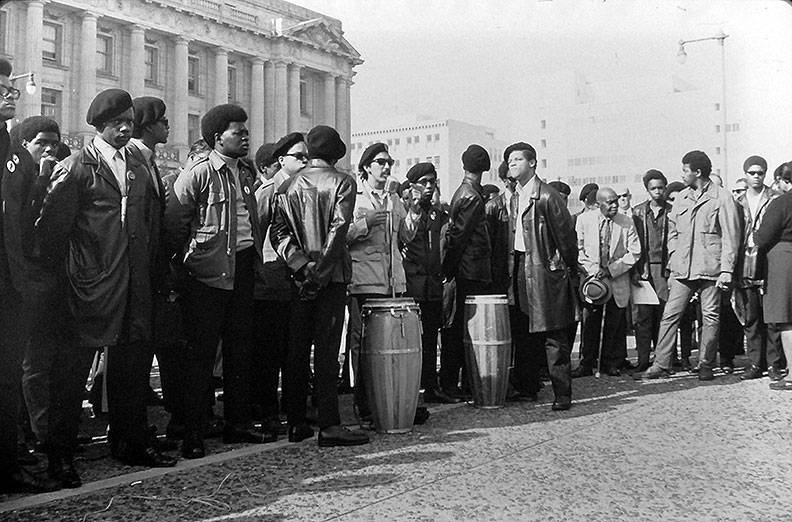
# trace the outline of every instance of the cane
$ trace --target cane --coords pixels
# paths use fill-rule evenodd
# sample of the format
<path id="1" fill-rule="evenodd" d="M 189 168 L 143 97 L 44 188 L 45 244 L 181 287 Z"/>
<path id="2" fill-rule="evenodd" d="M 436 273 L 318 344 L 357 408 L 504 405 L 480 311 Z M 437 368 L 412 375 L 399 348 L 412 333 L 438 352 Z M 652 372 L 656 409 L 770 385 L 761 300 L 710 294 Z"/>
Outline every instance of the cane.
<path id="1" fill-rule="evenodd" d="M 605 317 L 606 307 L 604 303 L 602 306 L 602 316 L 600 333 L 599 346 L 598 360 L 597 365 L 597 370 L 595 374 L 595 378 L 599 379 L 601 375 L 601 371 L 602 353 L 604 341 L 605 333 L 604 327 L 605 325 Z"/>

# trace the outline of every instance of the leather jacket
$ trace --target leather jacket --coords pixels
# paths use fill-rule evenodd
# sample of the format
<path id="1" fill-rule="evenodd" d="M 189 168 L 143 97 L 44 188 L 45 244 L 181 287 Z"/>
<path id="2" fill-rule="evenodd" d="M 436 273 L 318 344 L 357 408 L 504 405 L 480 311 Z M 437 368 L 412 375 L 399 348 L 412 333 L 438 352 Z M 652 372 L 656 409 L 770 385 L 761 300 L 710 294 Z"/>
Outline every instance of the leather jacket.
<path id="1" fill-rule="evenodd" d="M 490 241 L 485 211 L 485 203 L 482 197 L 480 185 L 474 186 L 471 178 L 467 175 L 460 186 L 455 192 L 451 202 L 450 223 L 446 233 L 446 250 L 442 265 L 443 276 L 447 279 L 458 277 L 464 279 L 485 282 L 491 282 L 491 257 Z"/>
<path id="2" fill-rule="evenodd" d="M 633 208 L 633 220 L 641 245 L 641 255 L 633 268 L 634 273 L 638 274 L 641 279 L 651 281 L 651 273 L 648 260 L 649 215 L 651 212 L 649 200 L 638 205 Z M 663 236 L 662 247 L 662 260 L 661 273 L 665 275 L 668 264 L 668 215 L 673 206 L 668 203 L 664 203 L 664 212 L 662 224 L 662 232 Z"/>
<path id="3" fill-rule="evenodd" d="M 500 294 L 507 294 L 511 275 L 509 271 L 510 244 L 510 220 L 508 208 L 510 203 L 508 193 L 504 192 L 487 202 L 485 206 L 485 210 L 491 242 L 491 263 L 493 290 Z"/>
<path id="4" fill-rule="evenodd" d="M 357 189 L 355 178 L 338 171 L 324 161 L 314 159 L 305 169 L 284 183 L 278 191 L 277 209 L 271 227 L 271 240 L 274 248 L 286 262 L 301 288 L 300 294 L 302 299 L 313 299 L 317 292 L 331 283 L 349 284 L 352 278 L 352 263 L 346 240 L 348 229 L 352 221 Z"/>
<path id="5" fill-rule="evenodd" d="M 440 206 L 432 206 L 427 209 L 421 209 L 420 215 L 408 214 L 399 232 L 399 242 L 403 258 L 403 264 L 406 277 L 407 295 L 414 298 L 418 301 L 442 301 L 443 291 L 441 268 L 441 241 L 443 230 L 448 224 L 448 214 Z"/>

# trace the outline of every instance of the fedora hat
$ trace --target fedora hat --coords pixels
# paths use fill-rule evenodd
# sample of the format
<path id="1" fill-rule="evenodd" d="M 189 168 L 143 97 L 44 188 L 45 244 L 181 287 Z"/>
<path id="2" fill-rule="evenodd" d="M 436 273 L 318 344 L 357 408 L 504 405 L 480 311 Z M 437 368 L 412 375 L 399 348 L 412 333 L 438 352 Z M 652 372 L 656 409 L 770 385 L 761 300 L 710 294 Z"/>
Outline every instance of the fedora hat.
<path id="1" fill-rule="evenodd" d="M 605 280 L 600 279 L 593 275 L 584 278 L 580 286 L 580 295 L 581 299 L 585 304 L 597 306 L 604 304 L 609 300 L 612 294 L 610 284 Z"/>

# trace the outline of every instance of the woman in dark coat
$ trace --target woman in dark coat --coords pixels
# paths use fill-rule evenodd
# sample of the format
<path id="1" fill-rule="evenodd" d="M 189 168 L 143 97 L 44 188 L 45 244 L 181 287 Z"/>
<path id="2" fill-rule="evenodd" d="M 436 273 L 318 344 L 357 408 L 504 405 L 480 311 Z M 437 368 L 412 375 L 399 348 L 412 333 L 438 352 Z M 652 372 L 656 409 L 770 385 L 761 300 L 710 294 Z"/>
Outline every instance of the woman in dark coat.
<path id="1" fill-rule="evenodd" d="M 767 288 L 763 303 L 764 320 L 769 324 L 774 322 L 780 332 L 784 353 L 788 363 L 792 360 L 792 273 L 789 269 L 789 262 L 792 257 L 792 162 L 781 165 L 775 172 L 776 187 L 783 195 L 770 202 L 761 225 L 754 235 L 755 244 L 767 255 L 768 265 Z M 792 379 L 786 378 L 780 381 L 770 383 L 770 388 L 792 390 Z"/>

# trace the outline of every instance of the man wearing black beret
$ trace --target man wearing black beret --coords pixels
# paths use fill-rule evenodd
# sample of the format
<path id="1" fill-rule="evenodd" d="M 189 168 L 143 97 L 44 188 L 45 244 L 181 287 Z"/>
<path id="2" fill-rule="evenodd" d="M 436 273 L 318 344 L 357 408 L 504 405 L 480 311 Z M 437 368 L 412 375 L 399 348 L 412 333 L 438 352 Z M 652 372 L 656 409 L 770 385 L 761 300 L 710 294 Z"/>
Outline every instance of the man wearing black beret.
<path id="1" fill-rule="evenodd" d="M 551 181 L 547 184 L 558 191 L 565 203 L 567 202 L 569 197 L 571 193 L 571 189 L 568 184 L 564 182 L 559 180 L 554 180 L 556 181 Z"/>
<path id="2" fill-rule="evenodd" d="M 277 209 L 271 230 L 273 245 L 290 269 L 297 287 L 289 328 L 289 340 L 284 387 L 289 428 L 289 442 L 298 442 L 313 436 L 313 429 L 307 424 L 306 413 L 308 374 L 305 369 L 309 363 L 312 343 L 314 350 L 315 393 L 318 408 L 319 446 L 344 446 L 366 444 L 369 440 L 365 432 L 341 427 L 337 395 L 338 357 L 342 332 L 347 286 L 352 281 L 352 263 L 345 237 L 352 221 L 357 188 L 355 178 L 334 169 L 335 163 L 346 154 L 346 147 L 335 129 L 325 126 L 316 126 L 306 136 L 309 166 L 279 188 Z"/>
<path id="3" fill-rule="evenodd" d="M 202 458 L 205 454 L 202 432 L 207 424 L 206 397 L 212 393 L 211 380 L 218 343 L 222 340 L 225 424 L 223 438 L 224 443 L 261 443 L 275 441 L 278 435 L 268 430 L 256 431 L 251 423 L 249 369 L 254 332 L 253 302 L 255 270 L 261 266 L 262 239 L 253 188 L 256 178 L 255 169 L 245 158 L 249 150 L 249 133 L 246 126 L 247 114 L 240 106 L 225 104 L 210 109 L 203 117 L 201 123 L 202 136 L 212 150 L 208 155 L 192 162 L 177 178 L 166 211 L 166 227 L 171 244 L 189 275 L 185 283 L 186 320 L 193 326 L 188 332 L 188 356 L 184 362 L 186 383 L 184 394 L 185 426 L 182 454 L 185 458 Z"/>
<path id="4" fill-rule="evenodd" d="M 67 487 L 80 486 L 80 479 L 72 465 L 85 378 L 97 349 L 105 348 L 111 453 L 127 465 L 174 466 L 175 459 L 161 454 L 152 446 L 147 435 L 146 396 L 149 380 L 153 306 L 152 265 L 153 223 L 159 208 L 150 204 L 151 178 L 146 166 L 126 150 L 134 125 L 133 103 L 129 93 L 119 89 L 108 89 L 98 94 L 91 103 L 86 120 L 98 133 L 80 152 L 57 164 L 36 228 L 42 247 L 54 262 L 66 257 L 66 271 L 70 288 L 69 304 L 74 319 L 75 339 L 64 338 L 54 360 L 53 388 L 61 391 L 53 400 L 48 446 L 50 475 Z"/>
<path id="5" fill-rule="evenodd" d="M 464 179 L 451 199 L 450 221 L 446 233 L 446 253 L 442 265 L 442 272 L 445 282 L 456 281 L 456 310 L 451 327 L 443 330 L 440 375 L 440 386 L 447 394 L 462 397 L 462 392 L 458 387 L 461 371 L 463 383 L 467 381 L 463 348 L 464 314 L 465 298 L 469 295 L 486 294 L 491 292 L 491 248 L 485 213 L 485 204 L 481 182 L 482 173 L 490 169 L 490 157 L 483 147 L 474 144 L 469 146 L 462 156 Z"/>

